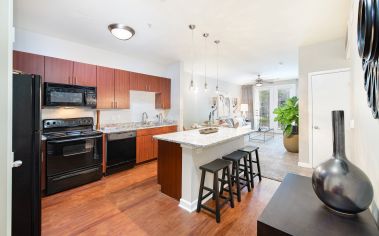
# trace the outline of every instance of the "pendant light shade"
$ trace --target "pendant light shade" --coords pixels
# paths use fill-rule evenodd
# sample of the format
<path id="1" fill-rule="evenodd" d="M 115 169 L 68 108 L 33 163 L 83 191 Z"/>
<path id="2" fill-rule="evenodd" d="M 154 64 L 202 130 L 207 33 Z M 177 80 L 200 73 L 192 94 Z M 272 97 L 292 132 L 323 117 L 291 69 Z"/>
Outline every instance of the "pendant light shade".
<path id="1" fill-rule="evenodd" d="M 194 82 L 194 29 L 197 27 L 194 25 L 189 25 L 189 29 L 191 30 L 192 34 L 192 48 L 191 52 L 192 56 L 191 54 L 192 60 L 192 71 L 190 85 L 190 90 L 196 92 L 196 88 Z"/>
<path id="2" fill-rule="evenodd" d="M 219 46 L 220 40 L 215 40 L 214 43 L 216 44 L 217 52 L 216 64 L 217 64 L 216 68 L 217 72 L 217 80 L 216 89 L 216 93 L 219 93 L 219 83 L 218 85 L 219 79 Z"/>
<path id="3" fill-rule="evenodd" d="M 208 89 L 207 78 L 207 39 L 209 35 L 208 33 L 204 33 L 203 35 L 205 43 L 204 54 L 204 62 L 205 60 L 204 69 L 204 90 L 206 93 Z"/>

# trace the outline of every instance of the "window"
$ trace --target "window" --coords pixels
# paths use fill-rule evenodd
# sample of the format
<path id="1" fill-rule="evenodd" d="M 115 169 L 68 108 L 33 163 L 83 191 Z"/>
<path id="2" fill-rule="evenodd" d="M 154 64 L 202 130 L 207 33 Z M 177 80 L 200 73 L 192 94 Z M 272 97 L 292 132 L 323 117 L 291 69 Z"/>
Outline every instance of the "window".
<path id="1" fill-rule="evenodd" d="M 273 114 L 273 110 L 277 107 L 285 103 L 286 100 L 291 97 L 296 95 L 296 84 L 287 84 L 285 85 L 276 85 L 264 86 L 257 88 L 256 86 L 254 89 L 254 123 L 256 129 L 261 128 L 273 128 L 276 132 L 280 133 L 282 132 L 280 126 L 277 122 L 274 122 L 275 115 Z"/>

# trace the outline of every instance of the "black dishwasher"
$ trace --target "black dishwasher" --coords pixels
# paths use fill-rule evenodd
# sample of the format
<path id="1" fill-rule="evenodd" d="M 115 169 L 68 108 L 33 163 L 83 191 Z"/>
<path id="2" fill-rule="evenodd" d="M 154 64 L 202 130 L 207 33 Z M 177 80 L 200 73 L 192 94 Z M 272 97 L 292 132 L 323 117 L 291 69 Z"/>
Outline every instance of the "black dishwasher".
<path id="1" fill-rule="evenodd" d="M 127 131 L 129 132 L 112 133 L 107 135 L 107 140 L 106 151 L 107 155 L 106 164 L 106 176 L 123 170 L 129 169 L 134 167 L 136 163 L 136 131 Z"/>

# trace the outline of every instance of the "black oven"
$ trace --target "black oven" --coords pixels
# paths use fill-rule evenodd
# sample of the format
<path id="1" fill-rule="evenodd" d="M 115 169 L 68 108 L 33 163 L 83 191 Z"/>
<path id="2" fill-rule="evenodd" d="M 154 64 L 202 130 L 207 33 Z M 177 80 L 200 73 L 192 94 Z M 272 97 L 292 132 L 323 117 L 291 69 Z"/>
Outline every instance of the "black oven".
<path id="1" fill-rule="evenodd" d="M 48 195 L 88 183 L 100 179 L 102 176 L 102 135 L 98 135 L 94 136 L 71 138 L 67 139 L 47 140 L 46 163 L 47 186 L 46 191 Z"/>
<path id="2" fill-rule="evenodd" d="M 44 90 L 45 106 L 85 106 L 95 108 L 96 106 L 96 102 L 97 98 L 96 93 L 96 87 L 89 87 L 72 85 L 51 83 L 44 83 Z"/>

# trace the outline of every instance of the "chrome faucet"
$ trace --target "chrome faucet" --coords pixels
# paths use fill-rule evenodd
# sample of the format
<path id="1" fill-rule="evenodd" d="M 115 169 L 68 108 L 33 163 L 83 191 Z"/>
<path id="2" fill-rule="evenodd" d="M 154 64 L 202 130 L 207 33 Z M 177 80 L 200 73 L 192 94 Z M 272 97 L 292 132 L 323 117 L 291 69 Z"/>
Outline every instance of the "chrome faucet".
<path id="1" fill-rule="evenodd" d="M 158 120 L 160 124 L 163 123 L 163 115 L 164 114 L 160 113 L 157 115 L 158 119 Z"/>
<path id="2" fill-rule="evenodd" d="M 145 124 L 147 123 L 148 117 L 147 113 L 145 112 L 143 112 L 142 115 L 142 123 Z"/>

